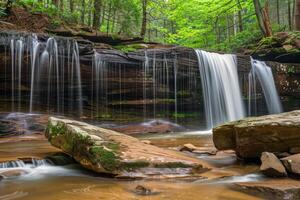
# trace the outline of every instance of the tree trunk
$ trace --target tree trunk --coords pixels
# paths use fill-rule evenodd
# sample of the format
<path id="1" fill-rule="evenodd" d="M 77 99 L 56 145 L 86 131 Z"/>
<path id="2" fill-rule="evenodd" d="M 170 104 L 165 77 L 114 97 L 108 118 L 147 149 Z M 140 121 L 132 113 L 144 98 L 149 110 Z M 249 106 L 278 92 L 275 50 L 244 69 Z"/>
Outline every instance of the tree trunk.
<path id="1" fill-rule="evenodd" d="M 279 4 L 279 0 L 276 0 L 276 4 L 277 18 L 277 23 L 280 24 L 280 11 Z"/>
<path id="2" fill-rule="evenodd" d="M 242 12 L 240 9 L 238 12 L 239 25 L 239 29 L 241 33 L 243 30 L 243 25 Z"/>
<path id="3" fill-rule="evenodd" d="M 82 3 L 81 8 L 81 23 L 84 24 L 85 22 L 85 0 L 81 0 L 81 5 Z"/>
<path id="4" fill-rule="evenodd" d="M 264 36 L 271 36 L 272 34 L 271 26 L 269 18 L 268 9 L 268 1 L 266 1 L 266 3 L 265 8 L 262 8 L 260 4 L 259 0 L 253 0 L 254 6 L 255 7 L 255 11 L 257 18 L 258 24 Z"/>
<path id="5" fill-rule="evenodd" d="M 60 0 L 60 4 L 59 5 L 61 14 L 63 14 L 64 10 L 64 1 L 62 0 Z"/>
<path id="6" fill-rule="evenodd" d="M 140 34 L 141 38 L 144 38 L 146 33 L 147 27 L 147 8 L 148 0 L 142 0 L 142 21 L 141 32 Z"/>
<path id="7" fill-rule="evenodd" d="M 300 0 L 295 0 L 295 17 L 294 15 L 295 19 L 295 30 L 300 31 Z"/>
<path id="8" fill-rule="evenodd" d="M 69 2 L 70 12 L 73 13 L 74 11 L 74 4 L 73 0 L 69 0 Z"/>
<path id="9" fill-rule="evenodd" d="M 59 6 L 59 0 L 53 0 L 52 2 L 56 7 L 57 9 Z"/>
<path id="10" fill-rule="evenodd" d="M 292 20 L 291 5 L 291 0 L 288 0 L 288 17 L 289 29 L 291 32 L 292 28 Z"/>
<path id="11" fill-rule="evenodd" d="M 94 0 L 94 10 L 95 8 L 94 12 L 93 23 L 93 28 L 97 29 L 98 30 L 101 24 L 100 23 L 101 7 L 101 2 L 102 4 L 101 0 Z"/>

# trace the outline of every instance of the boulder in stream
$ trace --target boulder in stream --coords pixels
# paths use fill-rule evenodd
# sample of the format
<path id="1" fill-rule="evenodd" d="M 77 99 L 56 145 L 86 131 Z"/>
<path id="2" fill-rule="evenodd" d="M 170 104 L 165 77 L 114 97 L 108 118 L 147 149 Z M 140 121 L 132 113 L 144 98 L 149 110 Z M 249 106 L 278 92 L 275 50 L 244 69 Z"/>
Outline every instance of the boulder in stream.
<path id="1" fill-rule="evenodd" d="M 275 153 L 284 152 L 290 152 L 290 150 L 300 145 L 300 110 L 280 114 L 248 118 L 233 122 L 228 123 L 215 128 L 213 131 L 213 140 L 217 149 L 222 150 L 228 150 L 230 149 L 235 150 L 237 155 L 241 158 L 259 158 L 262 152 L 271 152 Z"/>
<path id="2" fill-rule="evenodd" d="M 286 177 L 287 175 L 285 168 L 279 159 L 272 153 L 267 152 L 263 152 L 261 158 L 262 165 L 261 165 L 260 169 L 264 175 L 271 177 Z"/>
<path id="3" fill-rule="evenodd" d="M 300 154 L 296 154 L 282 159 L 281 160 L 289 173 L 294 174 L 298 176 L 300 176 Z"/>
<path id="4" fill-rule="evenodd" d="M 166 177 L 179 177 L 194 176 L 209 170 L 210 166 L 206 163 L 200 160 L 175 151 L 164 149 L 151 145 L 146 144 L 133 137 L 110 130 L 105 129 L 85 123 L 73 120 L 50 117 L 46 132 L 46 136 L 52 145 L 59 148 L 72 157 L 84 167 L 98 173 L 104 173 L 123 178 L 145 178 L 149 177 L 153 178 L 157 177 L 161 178 Z"/>

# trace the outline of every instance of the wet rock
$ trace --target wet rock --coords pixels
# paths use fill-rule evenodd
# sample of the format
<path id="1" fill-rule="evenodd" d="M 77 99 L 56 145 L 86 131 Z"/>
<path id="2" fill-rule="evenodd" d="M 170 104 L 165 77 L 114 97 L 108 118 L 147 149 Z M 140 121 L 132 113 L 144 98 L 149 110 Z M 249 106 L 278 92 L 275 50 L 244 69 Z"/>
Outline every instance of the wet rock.
<path id="1" fill-rule="evenodd" d="M 29 173 L 25 170 L 21 169 L 10 169 L 12 170 L 8 170 L 0 173 L 0 176 L 3 176 L 5 178 L 9 178 L 16 177 L 28 174 Z"/>
<path id="2" fill-rule="evenodd" d="M 4 178 L 4 176 L 0 175 L 0 180 L 1 182 Z"/>
<path id="3" fill-rule="evenodd" d="M 181 151 L 185 151 L 192 152 L 198 149 L 197 147 L 192 144 L 185 144 L 178 150 Z"/>
<path id="4" fill-rule="evenodd" d="M 120 177 L 152 177 L 164 175 L 165 176 L 171 175 L 172 177 L 181 176 L 189 176 L 199 174 L 211 168 L 207 163 L 195 158 L 173 151 L 160 148 L 140 142 L 138 139 L 113 131 L 101 128 L 77 121 L 50 117 L 46 132 L 46 136 L 52 145 L 61 149 L 66 153 L 71 156 L 84 167 L 99 173 L 104 173 Z M 150 168 L 151 173 L 148 173 Z"/>
<path id="5" fill-rule="evenodd" d="M 291 148 L 289 152 L 292 154 L 299 154 L 300 152 L 300 147 L 294 147 L 292 148 Z"/>
<path id="6" fill-rule="evenodd" d="M 287 179 L 275 179 L 264 181 L 237 183 L 235 185 L 237 190 L 243 191 L 243 192 L 255 195 L 256 196 L 262 197 L 262 199 L 267 199 L 280 200 L 285 199 L 292 200 L 296 200 L 300 199 L 300 186 L 299 181 L 285 178 Z"/>
<path id="7" fill-rule="evenodd" d="M 278 152 L 276 153 L 286 152 L 295 147 L 299 147 L 300 139 L 300 111 L 293 111 L 293 112 L 257 117 L 248 118 L 241 120 L 225 124 L 215 128 L 213 131 L 213 140 L 217 149 L 222 150 L 228 150 L 230 149 L 235 150 L 237 155 L 241 158 L 259 158 L 262 152 Z"/>
<path id="8" fill-rule="evenodd" d="M 182 131 L 184 129 L 183 128 L 176 124 L 171 123 L 166 121 L 160 120 L 154 120 L 152 121 L 140 124 L 132 124 L 125 126 L 112 128 L 113 130 L 124 133 L 129 135 L 142 134 L 160 134 L 174 132 Z"/>
<path id="9" fill-rule="evenodd" d="M 286 170 L 290 173 L 300 176 L 300 154 L 296 154 L 282 159 L 281 160 L 286 168 Z"/>
<path id="10" fill-rule="evenodd" d="M 152 189 L 146 187 L 142 185 L 138 185 L 135 189 L 134 192 L 139 195 L 146 195 L 144 196 L 149 195 L 153 195 L 159 193 L 157 192 L 153 192 Z"/>
<path id="11" fill-rule="evenodd" d="M 262 165 L 261 165 L 260 169 L 264 175 L 271 177 L 286 177 L 287 175 L 287 173 L 282 163 L 281 162 L 273 153 L 263 152 L 261 158 Z"/>
<path id="12" fill-rule="evenodd" d="M 146 144 L 151 145 L 151 141 L 147 140 L 142 140 L 140 141 Z"/>
<path id="13" fill-rule="evenodd" d="M 290 156 L 291 156 L 291 154 L 286 152 L 282 152 L 284 153 L 273 153 L 277 156 L 275 157 L 282 159 L 280 158 L 284 158 Z"/>
<path id="14" fill-rule="evenodd" d="M 54 154 L 46 157 L 46 159 L 48 159 L 54 164 L 60 166 L 68 165 L 76 163 L 75 162 L 75 160 L 71 157 L 68 155 L 64 153 L 59 152 L 59 153 Z"/>

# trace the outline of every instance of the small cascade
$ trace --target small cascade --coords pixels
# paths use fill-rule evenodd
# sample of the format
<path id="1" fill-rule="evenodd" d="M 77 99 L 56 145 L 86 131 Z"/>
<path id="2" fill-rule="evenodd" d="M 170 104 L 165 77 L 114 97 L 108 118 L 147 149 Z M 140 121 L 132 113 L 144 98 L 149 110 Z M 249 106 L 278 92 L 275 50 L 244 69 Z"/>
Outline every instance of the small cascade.
<path id="1" fill-rule="evenodd" d="M 237 69 L 237 64 L 235 56 L 227 54 L 223 55 L 215 53 L 210 53 L 205 51 L 199 50 L 195 50 L 198 58 L 203 94 L 204 104 L 206 120 L 207 124 L 207 128 L 210 129 L 218 125 L 228 121 L 232 121 L 240 119 L 245 116 L 244 108 L 242 100 L 242 96 L 239 84 Z"/>
<path id="2" fill-rule="evenodd" d="M 24 50 L 24 38 L 19 38 L 21 39 L 11 39 L 11 43 L 10 44 L 12 61 L 11 62 L 11 84 L 12 82 L 11 89 L 12 107 L 14 107 L 14 104 L 16 100 L 18 103 L 18 110 L 20 110 L 21 104 L 21 99 L 22 83 L 21 85 L 22 77 L 22 66 Z M 15 94 L 15 91 L 17 91 L 17 94 Z M 16 98 L 17 96 L 17 100 Z"/>
<path id="3" fill-rule="evenodd" d="M 251 64 L 252 68 L 248 76 L 249 80 L 248 109 L 248 114 L 249 116 L 253 115 L 257 115 L 257 100 L 256 100 L 258 95 L 257 90 L 257 81 L 258 81 L 261 87 L 265 100 L 269 114 L 274 114 L 281 113 L 282 111 L 282 107 L 279 96 L 277 92 L 272 71 L 270 67 L 266 65 L 266 63 L 261 61 L 255 60 L 251 58 Z"/>
<path id="4" fill-rule="evenodd" d="M 28 167 L 33 168 L 41 166 L 46 166 L 53 165 L 53 164 L 50 160 L 44 159 L 31 159 L 30 161 L 26 161 L 26 162 L 22 160 L 18 160 L 5 162 L 0 163 L 0 169 L 13 168 L 24 168 Z"/>
<path id="5" fill-rule="evenodd" d="M 83 111 L 81 73 L 80 62 L 79 47 L 76 41 L 71 39 L 59 39 L 52 37 L 45 40 L 38 38 L 38 36 L 34 34 L 21 36 L 12 34 L 1 41 L 1 44 L 10 48 L 11 64 L 10 75 L 11 85 L 11 99 L 12 111 L 21 111 L 21 103 L 29 103 L 29 110 L 31 113 L 36 111 L 43 107 L 43 111 L 46 105 L 46 112 L 54 112 L 63 114 L 66 111 L 74 112 L 74 108 L 81 117 Z M 29 81 L 30 85 L 26 85 Z M 27 86 L 30 90 L 26 90 Z M 30 91 L 28 95 L 26 91 Z"/>
<path id="6" fill-rule="evenodd" d="M 21 160 L 17 160 L 15 161 L 11 161 L 0 163 L 0 169 L 7 168 L 22 168 L 26 166 L 26 164 Z"/>
<path id="7" fill-rule="evenodd" d="M 94 55 L 92 67 L 92 80 L 91 89 L 92 93 L 91 94 L 92 104 L 95 105 L 96 113 L 108 114 L 107 108 L 108 106 L 108 84 L 107 80 L 108 76 L 107 66 L 106 62 L 102 60 L 101 54 L 95 52 Z M 102 109 L 104 108 L 105 110 Z"/>

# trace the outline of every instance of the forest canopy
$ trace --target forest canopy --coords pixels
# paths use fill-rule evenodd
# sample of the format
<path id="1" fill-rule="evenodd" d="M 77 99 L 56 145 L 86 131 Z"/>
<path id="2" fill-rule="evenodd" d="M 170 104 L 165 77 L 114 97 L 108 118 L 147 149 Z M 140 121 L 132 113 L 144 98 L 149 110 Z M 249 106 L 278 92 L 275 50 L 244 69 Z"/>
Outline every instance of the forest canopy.
<path id="1" fill-rule="evenodd" d="M 300 1 L 296 0 L 80 0 L 79 0 L 16 0 L 14 4 L 25 7 L 32 12 L 42 12 L 52 17 L 52 24 L 57 25 L 63 23 L 84 25 L 92 27 L 97 30 L 112 35 L 123 35 L 133 37 L 141 37 L 148 41 L 158 42 L 182 45 L 189 47 L 225 51 L 232 51 L 248 44 L 256 42 L 264 36 L 269 36 L 274 32 L 300 30 L 296 22 L 299 17 Z"/>

